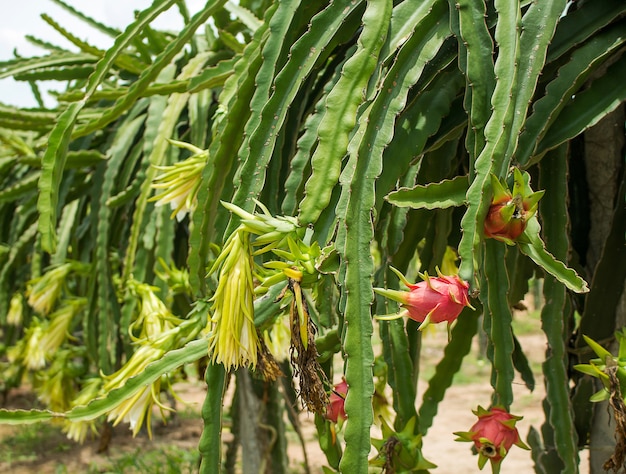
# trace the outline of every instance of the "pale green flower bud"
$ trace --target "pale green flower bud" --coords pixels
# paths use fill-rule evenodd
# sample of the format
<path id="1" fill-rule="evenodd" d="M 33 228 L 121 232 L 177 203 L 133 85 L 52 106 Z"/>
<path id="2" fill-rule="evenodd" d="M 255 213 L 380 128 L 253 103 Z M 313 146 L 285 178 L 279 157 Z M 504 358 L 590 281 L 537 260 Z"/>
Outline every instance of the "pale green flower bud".
<path id="1" fill-rule="evenodd" d="M 254 305 L 253 264 L 249 240 L 249 234 L 241 229 L 237 229 L 229 238 L 213 267 L 212 271 L 221 264 L 217 289 L 212 299 L 214 312 L 208 323 L 209 334 L 209 351 L 214 362 L 222 363 L 228 369 L 237 368 L 241 365 L 254 368 L 258 359 L 259 341 L 254 321 Z"/>
<path id="2" fill-rule="evenodd" d="M 51 269 L 41 276 L 30 281 L 27 288 L 28 304 L 37 312 L 43 315 L 48 315 L 58 298 L 66 278 L 72 267 L 72 263 L 66 263 Z"/>
<path id="3" fill-rule="evenodd" d="M 48 357 L 54 354 L 65 341 L 68 336 L 71 323 L 75 316 L 80 312 L 87 302 L 84 297 L 79 299 L 67 300 L 63 306 L 50 315 L 50 323 L 45 329 L 40 342 L 41 348 Z"/>
<path id="4" fill-rule="evenodd" d="M 41 345 L 41 340 L 44 334 L 43 328 L 38 324 L 36 324 L 27 329 L 24 338 L 26 341 L 23 354 L 23 362 L 24 366 L 31 370 L 35 370 L 42 369 L 46 364 L 45 353 Z"/>
<path id="5" fill-rule="evenodd" d="M 208 157 L 208 152 L 185 143 L 169 140 L 174 145 L 191 150 L 194 155 L 184 160 L 169 166 L 154 166 L 161 174 L 155 177 L 151 185 L 153 189 L 163 191 L 151 198 L 158 206 L 169 204 L 173 210 L 171 218 L 175 216 L 179 222 L 189 213 L 195 209 L 197 193 L 200 183 L 201 175 Z"/>
<path id="6" fill-rule="evenodd" d="M 21 293 L 15 293 L 11 299 L 7 316 L 7 324 L 15 326 L 19 326 L 22 324 L 23 312 L 23 298 Z"/>

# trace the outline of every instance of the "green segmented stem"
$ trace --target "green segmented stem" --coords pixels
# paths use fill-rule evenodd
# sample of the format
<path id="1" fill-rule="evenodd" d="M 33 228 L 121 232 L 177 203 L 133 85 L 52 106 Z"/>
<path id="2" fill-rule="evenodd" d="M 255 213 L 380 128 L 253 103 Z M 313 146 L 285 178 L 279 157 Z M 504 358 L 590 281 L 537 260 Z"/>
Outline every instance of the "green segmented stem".
<path id="1" fill-rule="evenodd" d="M 568 267 L 546 250 L 545 245 L 539 236 L 540 232 L 540 227 L 536 215 L 528 221 L 524 235 L 523 233 L 524 240 L 520 239 L 518 243 L 519 250 L 530 258 L 545 271 L 557 279 L 569 289 L 578 293 L 587 293 L 589 289 L 586 281 L 582 278 L 572 269 Z"/>
<path id="2" fill-rule="evenodd" d="M 23 110 L 15 107 L 5 106 L 0 106 L 0 118 L 4 120 L 10 120 L 15 124 L 17 129 L 21 129 L 28 130 L 30 126 L 36 129 L 47 129 L 52 128 L 56 120 L 57 114 L 44 111 Z"/>
<path id="3" fill-rule="evenodd" d="M 520 13 L 518 3 L 503 0 L 495 2 L 498 18 L 495 33 L 495 39 L 499 49 L 498 57 L 493 68 L 496 79 L 489 106 L 493 110 L 484 128 L 485 144 L 474 162 L 474 175 L 467 193 L 468 208 L 462 219 L 461 225 L 463 233 L 458 249 L 461 260 L 459 275 L 462 279 L 470 282 L 471 286 L 475 286 L 474 273 L 477 262 L 476 255 L 483 238 L 483 222 L 490 202 L 490 176 L 492 172 L 503 173 L 508 169 L 509 161 L 506 156 L 506 151 L 511 135 L 511 123 L 514 118 L 513 97 L 511 93 L 516 77 L 519 52 L 519 33 Z M 488 55 L 490 59 L 492 53 L 484 47 L 475 54 L 480 55 Z M 471 108 L 484 107 L 483 99 Z M 462 8 L 459 13 L 462 21 L 464 17 Z"/>
<path id="4" fill-rule="evenodd" d="M 462 87 L 463 77 L 457 72 L 452 73 L 442 72 L 434 81 L 430 87 L 410 102 L 397 119 L 398 124 L 394 133 L 394 137 L 384 152 L 384 164 L 383 171 L 377 182 L 377 202 L 382 203 L 382 197 L 396 186 L 397 177 L 405 174 L 411 163 L 417 157 L 424 154 L 428 138 L 440 130 L 443 118 L 450 112 L 450 108 Z"/>
<path id="5" fill-rule="evenodd" d="M 47 410 L 14 410 L 0 409 L 0 423 L 11 424 L 25 424 L 61 418 L 65 418 L 71 421 L 84 421 L 93 420 L 107 413 L 121 403 L 127 400 L 140 390 L 156 381 L 165 373 L 171 372 L 185 364 L 194 362 L 207 354 L 207 343 L 205 339 L 191 341 L 183 347 L 169 352 L 157 361 L 150 363 L 142 373 L 136 376 L 129 378 L 123 387 L 110 391 L 102 397 L 94 399 L 86 405 L 76 407 L 69 411 L 64 413 Z"/>
<path id="6" fill-rule="evenodd" d="M 177 93 L 170 95 L 167 99 L 167 106 L 163 109 L 161 114 L 152 118 L 158 121 L 157 129 L 153 129 L 154 140 L 144 142 L 149 154 L 149 161 L 151 165 L 146 171 L 145 180 L 140 189 L 140 194 L 136 200 L 130 236 L 125 258 L 124 272 L 121 280 L 126 281 L 134 267 L 134 261 L 140 236 L 145 227 L 144 217 L 147 207 L 152 182 L 157 172 L 157 167 L 162 164 L 169 145 L 167 138 L 174 136 L 174 131 L 180 116 L 187 105 L 189 98 L 189 93 Z M 207 54 L 200 54 L 190 60 L 184 68 L 179 77 L 185 79 L 195 75 L 202 69 L 207 59 Z"/>
<path id="7" fill-rule="evenodd" d="M 200 148 L 205 148 L 211 139 L 210 134 L 210 128 L 212 124 L 213 102 L 211 89 L 204 89 L 196 93 L 192 94 L 189 100 L 188 111 L 190 122 L 190 143 L 194 144 Z"/>
<path id="8" fill-rule="evenodd" d="M 386 41 L 380 53 L 381 62 L 386 62 L 390 60 L 404 41 L 413 34 L 416 27 L 424 18 L 429 12 L 436 0 L 428 0 L 424 1 L 418 0 L 410 0 L 396 4 L 393 9 Z"/>
<path id="9" fill-rule="evenodd" d="M 361 3 L 341 0 L 332 3 L 312 19 L 310 29 L 292 45 L 289 59 L 274 80 L 274 92 L 261 112 L 262 119 L 250 138 L 248 149 L 256 152 L 254 159 L 245 159 L 238 174 L 241 178 L 240 185 L 233 198 L 233 202 L 242 208 L 249 210 L 253 204 L 251 200 L 257 196 L 265 180 L 265 170 L 274 150 L 278 131 L 283 125 L 288 109 L 287 104 L 291 103 L 305 78 L 310 72 L 326 46 L 351 12 Z M 247 151 L 243 158 L 249 157 Z"/>
<path id="10" fill-rule="evenodd" d="M 564 107 L 559 116 L 562 120 L 557 127 L 551 127 L 538 146 L 537 154 L 540 155 L 544 152 L 570 140 L 598 122 L 609 113 L 613 111 L 626 100 L 626 82 L 622 80 L 626 73 L 626 57 L 622 56 L 619 60 L 607 68 L 607 73 L 600 78 L 593 81 L 589 88 L 576 95 L 568 105 Z"/>
<path id="11" fill-rule="evenodd" d="M 29 34 L 25 35 L 25 39 L 32 44 L 39 47 L 52 53 L 59 53 L 66 52 L 64 48 L 60 47 L 42 39 Z M 38 101 L 38 105 L 42 108 L 44 107 L 42 103 Z"/>
<path id="12" fill-rule="evenodd" d="M 309 162 L 310 155 L 317 138 L 317 128 L 321 120 L 324 100 L 320 100 L 316 104 L 315 112 L 311 116 L 306 119 L 304 126 L 304 132 L 297 142 L 297 151 L 290 163 L 290 170 L 284 185 L 285 196 L 281 205 L 281 210 L 283 214 L 291 215 L 296 212 L 298 204 L 298 194 L 304 179 L 305 168 Z M 330 80 L 329 85 L 335 82 Z"/>
<path id="13" fill-rule="evenodd" d="M 222 426 L 222 404 L 225 385 L 226 373 L 223 364 L 210 364 L 207 368 L 205 378 L 208 389 L 207 394 L 202 409 L 202 417 L 204 422 L 204 426 L 198 448 L 202 459 L 199 471 L 202 474 L 215 474 L 220 472 L 222 448 L 221 438 Z"/>
<path id="14" fill-rule="evenodd" d="M 325 107 L 317 129 L 318 142 L 311 160 L 312 173 L 305 185 L 305 196 L 299 207 L 299 220 L 304 225 L 316 222 L 322 211 L 329 205 L 333 188 L 337 184 L 341 169 L 342 158 L 346 155 L 350 134 L 356 123 L 358 109 L 365 100 L 365 93 L 371 77 L 378 65 L 378 57 L 384 42 L 389 24 L 385 16 L 372 17 L 368 16 L 373 9 L 367 9 L 363 17 L 363 29 L 357 41 L 357 49 L 344 64 L 338 81 L 326 96 Z"/>
<path id="15" fill-rule="evenodd" d="M 153 254 L 154 258 L 153 265 L 153 271 L 160 267 L 159 260 L 168 262 L 173 260 L 173 256 L 175 236 L 175 222 L 171 217 L 171 211 L 164 205 L 159 208 L 155 208 L 153 215 L 156 228 L 155 240 Z M 159 279 L 153 284 L 161 290 L 161 299 L 165 300 L 168 295 L 168 286 L 167 281 Z"/>
<path id="16" fill-rule="evenodd" d="M 292 21 L 296 21 L 295 12 L 299 9 L 300 1 L 278 1 L 278 6 L 269 20 L 268 29 L 269 34 L 263 45 L 261 53 L 263 60 L 255 78 L 255 88 L 249 105 L 250 111 L 250 117 L 244 127 L 244 139 L 239 152 L 239 159 L 244 163 L 251 153 L 249 141 L 262 120 L 262 111 L 272 94 L 271 87 L 281 56 L 283 42 L 289 31 Z M 274 94 L 279 93 L 280 89 L 273 91 Z"/>
<path id="17" fill-rule="evenodd" d="M 210 0 L 183 28 L 175 40 L 168 43 L 166 48 L 162 51 L 150 66 L 143 70 L 138 79 L 129 88 L 127 93 L 115 102 L 115 104 L 104 112 L 98 117 L 75 129 L 72 137 L 78 137 L 86 135 L 107 125 L 123 114 L 136 100 L 150 83 L 154 81 L 163 69 L 169 65 L 177 54 L 184 48 L 200 26 L 204 25 L 209 17 L 223 6 L 226 0 Z M 108 50 L 105 56 L 98 64 L 96 72 L 100 70 L 101 63 L 107 59 L 112 51 L 117 52 L 121 38 L 127 41 L 131 40 L 138 33 L 137 24 L 148 11 L 157 10 L 153 7 L 142 12 L 135 23 L 131 24 L 125 32 L 117 38 L 114 47 Z M 154 16 L 150 15 L 149 21 L 142 22 L 141 26 L 148 26 L 154 17 L 174 4 L 177 0 L 163 0 L 162 8 L 158 10 Z M 93 93 L 88 89 L 85 95 L 85 100 Z"/>
<path id="18" fill-rule="evenodd" d="M 624 25 L 611 27 L 574 51 L 571 56 L 569 61 L 560 68 L 557 76 L 546 86 L 545 95 L 534 104 L 532 114 L 527 118 L 523 133 L 520 137 L 518 150 L 514 153 L 516 160 L 524 167 L 533 156 L 540 142 L 553 124 L 561 116 L 561 112 L 579 88 L 586 82 L 593 71 L 618 49 L 622 47 L 623 42 L 617 34 L 618 30 L 623 32 Z M 559 129 L 563 124 L 559 122 Z"/>
<path id="19" fill-rule="evenodd" d="M 457 176 L 455 178 L 425 185 L 418 185 L 412 188 L 402 188 L 389 194 L 386 199 L 394 205 L 402 207 L 410 207 L 416 209 L 424 208 L 427 209 L 444 209 L 449 207 L 460 206 L 464 204 L 468 185 L 468 178 L 465 176 Z"/>
<path id="20" fill-rule="evenodd" d="M 584 3 L 580 5 L 573 11 L 569 11 L 565 17 L 560 19 L 554 36 L 549 47 L 547 60 L 550 62 L 560 57 L 568 51 L 581 44 L 615 19 L 618 18 L 626 12 L 626 4 L 620 0 L 608 0 L 601 2 L 596 2 Z"/>
<path id="21" fill-rule="evenodd" d="M 238 152 L 238 158 L 241 164 L 234 174 L 235 196 L 244 177 L 246 164 L 256 160 L 261 141 L 260 134 L 274 132 L 274 141 L 268 138 L 263 146 L 269 149 L 269 157 L 265 158 L 264 175 L 255 197 L 264 201 L 269 208 L 274 211 L 278 210 L 278 201 L 282 186 L 281 177 L 282 159 L 281 154 L 283 141 L 290 137 L 297 136 L 297 131 L 289 130 L 290 127 L 298 127 L 299 108 L 293 104 L 294 96 L 290 97 L 289 106 L 285 103 L 281 121 L 290 116 L 283 129 L 282 123 L 274 124 L 268 129 L 268 118 L 278 119 L 277 111 L 267 111 L 266 105 L 284 92 L 288 92 L 289 86 L 278 85 L 273 81 L 277 80 L 276 73 L 286 61 L 290 61 L 295 51 L 290 50 L 287 55 L 285 45 L 291 44 L 293 36 L 304 27 L 302 10 L 306 7 L 299 1 L 279 2 L 276 11 L 272 16 L 268 27 L 269 35 L 262 49 L 263 61 L 255 78 L 255 88 L 249 107 L 251 116 L 245 125 L 243 139 Z M 233 218 L 227 234 L 232 231 L 239 219 Z M 266 174 L 269 178 L 264 189 L 264 195 L 260 194 Z"/>
<path id="22" fill-rule="evenodd" d="M 27 194 L 37 187 L 37 183 L 41 175 L 37 170 L 26 175 L 21 179 L 8 186 L 4 187 L 0 192 L 0 203 L 14 201 Z"/>
<path id="23" fill-rule="evenodd" d="M 514 367 L 520 375 L 526 386 L 531 392 L 535 390 L 535 377 L 529 362 L 525 354 L 524 353 L 517 337 L 513 334 L 514 349 L 513 351 L 512 358 Z"/>
<path id="24" fill-rule="evenodd" d="M 264 183 L 267 165 L 273 153 L 277 137 L 277 133 L 282 127 L 287 113 L 288 105 L 292 101 L 306 77 L 310 73 L 323 51 L 349 15 L 356 9 L 360 2 L 342 1 L 332 2 L 328 7 L 312 18 L 310 28 L 292 45 L 289 58 L 274 80 L 274 92 L 261 112 L 262 118 L 250 138 L 248 146 L 241 157 L 243 162 L 238 172 L 241 182 L 233 198 L 233 202 L 248 211 L 253 205 L 252 199 L 258 195 Z M 250 158 L 250 149 L 255 151 L 254 159 Z"/>
<path id="25" fill-rule="evenodd" d="M 140 128 L 145 123 L 145 116 L 139 116 L 133 120 L 127 121 L 120 127 L 110 148 L 110 155 L 101 185 L 100 203 L 99 201 L 95 251 L 95 278 L 97 286 L 98 338 L 97 346 L 93 349 L 98 351 L 99 368 L 108 374 L 115 363 L 115 348 L 118 335 L 115 321 L 119 316 L 115 293 L 110 266 L 111 224 L 112 212 L 107 202 L 115 186 L 119 170 L 128 154 L 134 140 Z"/>
<path id="26" fill-rule="evenodd" d="M 191 229 L 188 261 L 191 286 L 196 294 L 203 294 L 209 243 L 214 241 L 214 236 L 219 234 L 215 228 L 216 215 L 221 195 L 225 185 L 225 176 L 229 176 L 235 160 L 233 158 L 242 141 L 244 123 L 249 115 L 249 105 L 254 89 L 254 78 L 262 62 L 261 48 L 268 35 L 266 26 L 277 5 L 273 4 L 266 12 L 264 24 L 257 31 L 234 66 L 233 73 L 226 81 L 218 102 L 225 105 L 229 113 L 222 117 L 216 117 L 214 121 L 213 139 L 208 150 L 209 159 L 203 171 L 197 197 L 198 205 L 197 211 L 193 215 L 193 225 Z"/>
<path id="27" fill-rule="evenodd" d="M 493 42 L 486 23 L 486 8 L 484 2 L 478 2 L 470 0 L 457 1 L 449 0 L 450 20 L 450 25 L 453 32 L 457 37 L 459 50 L 458 55 L 459 68 L 466 75 L 466 86 L 464 98 L 464 106 L 469 116 L 469 126 L 470 130 L 466 137 L 466 147 L 470 154 L 470 165 L 475 160 L 484 146 L 483 130 L 491 114 L 490 104 L 489 100 L 495 86 L 495 76 L 493 70 Z"/>
<path id="28" fill-rule="evenodd" d="M 25 251 L 27 250 L 27 246 L 34 240 L 37 232 L 37 222 L 35 222 L 21 232 L 20 238 L 13 242 L 0 272 L 0 293 L 3 297 L 0 300 L 0 314 L 6 315 L 10 298 L 11 297 L 7 289 L 8 283 L 8 279 L 17 262 L 18 257 Z"/>
<path id="29" fill-rule="evenodd" d="M 349 389 L 345 404 L 348 419 L 345 431 L 346 447 L 340 463 L 340 470 L 346 472 L 365 472 L 367 468 L 367 457 L 371 448 L 369 432 L 373 421 L 372 398 L 374 387 L 372 369 L 374 358 L 371 342 L 373 330 L 371 318 L 371 303 L 373 299 L 372 280 L 374 267 L 369 245 L 373 237 L 372 210 L 375 204 L 374 179 L 380 172 L 382 165 L 382 148 L 375 151 L 367 145 L 374 145 L 371 130 L 366 140 L 364 130 L 368 124 L 365 112 L 360 121 L 354 148 L 350 152 L 350 160 L 340 179 L 342 186 L 342 198 L 337 209 L 340 221 L 339 231 L 343 233 L 343 238 L 337 237 L 337 250 L 341 256 L 340 275 L 345 275 L 341 306 L 344 306 L 344 331 L 343 344 L 346 361 L 345 366 L 345 376 Z M 390 3 L 383 2 L 368 2 L 366 18 L 386 16 L 387 24 L 391 13 Z M 359 137 L 363 140 L 359 146 Z"/>
<path id="30" fill-rule="evenodd" d="M 64 28 L 50 17 L 50 16 L 44 13 L 41 18 L 70 42 L 79 48 L 83 53 L 92 54 L 97 57 L 103 57 L 106 52 L 95 47 L 80 39 Z M 114 63 L 118 68 L 123 69 L 134 74 L 140 74 L 147 65 L 142 63 L 143 62 L 122 53 L 115 58 Z"/>
<path id="31" fill-rule="evenodd" d="M 143 155 L 143 143 L 136 143 L 130 152 L 128 157 L 124 162 L 124 168 L 118 177 L 117 180 L 119 186 L 126 186 L 120 191 L 108 198 L 106 205 L 112 209 L 123 206 L 136 198 L 140 191 L 141 185 L 144 181 L 145 177 L 145 172 L 150 164 L 148 159 L 150 155 Z M 139 167 L 133 179 L 128 184 L 129 178 L 129 172 L 133 171 L 136 165 Z"/>
<path id="32" fill-rule="evenodd" d="M 222 86 L 227 78 L 231 75 L 234 59 L 230 59 L 221 61 L 214 66 L 205 68 L 203 72 L 192 78 L 185 80 L 175 80 L 165 83 L 159 83 L 150 85 L 141 92 L 138 97 L 147 97 L 155 95 L 168 95 L 174 93 L 190 92 L 195 93 L 208 89 Z M 130 88 L 126 86 L 120 86 L 112 89 L 100 90 L 95 92 L 88 101 L 111 100 L 116 100 L 126 95 Z M 74 101 L 81 100 L 85 94 L 81 91 L 69 91 L 59 94 L 59 100 L 68 101 Z M 47 71 L 32 73 L 24 73 L 32 75 L 39 73 L 43 74 Z M 224 56 L 215 53 L 216 57 Z"/>
<path id="33" fill-rule="evenodd" d="M 574 423 L 570 394 L 568 367 L 567 341 L 569 333 L 565 326 L 566 287 L 553 277 L 546 276 L 544 280 L 544 289 L 545 303 L 541 313 L 542 328 L 546 335 L 549 349 L 543 367 L 546 386 L 546 400 L 549 405 L 548 421 L 554 432 L 554 447 L 564 464 L 563 472 L 578 473 L 578 453 L 576 429 Z M 562 198 L 568 194 L 567 175 L 567 146 L 561 146 L 542 161 L 540 172 L 540 187 L 551 190 L 551 196 L 546 196 L 540 203 L 540 211 L 544 221 L 543 232 L 548 249 L 559 259 L 566 259 L 569 252 L 569 242 L 567 237 L 568 219 L 567 199 Z"/>
<path id="34" fill-rule="evenodd" d="M 104 79 L 117 58 L 136 35 L 157 16 L 172 5 L 176 0 L 164 0 L 155 2 L 150 8 L 143 11 L 124 33 L 117 38 L 113 47 L 107 51 L 104 57 L 98 61 L 95 71 L 90 77 L 86 86 L 83 100 L 70 104 L 60 116 L 48 140 L 48 146 L 42 161 L 42 176 L 39 183 L 39 195 L 37 206 L 40 215 L 38 223 L 38 230 L 41 235 L 41 241 L 42 249 L 50 253 L 54 252 L 56 244 L 56 237 L 55 233 L 58 193 L 66 158 L 67 151 L 78 114 L 84 106 L 88 97 L 94 93 L 99 85 Z M 117 115 L 110 120 L 102 123 L 96 122 L 97 126 L 90 129 L 82 127 L 83 135 L 93 131 L 113 120 L 120 115 Z M 124 110 L 133 102 L 129 101 L 128 106 L 125 105 Z M 153 76 L 146 76 L 150 81 Z M 160 68 L 153 71 L 160 71 Z"/>
<path id="35" fill-rule="evenodd" d="M 418 415 L 415 407 L 416 387 L 405 381 L 412 380 L 414 369 L 413 362 L 409 354 L 409 343 L 405 329 L 404 321 L 399 319 L 379 323 L 384 358 L 387 364 L 388 372 L 388 382 L 393 392 L 393 405 L 396 416 L 394 426 L 398 429 L 402 429 L 410 419 Z M 378 285 L 389 288 L 397 287 L 398 279 L 395 273 L 388 270 L 384 275 L 381 271 L 380 276 L 385 275 L 385 279 L 379 278 Z M 383 312 L 387 314 L 397 309 L 397 304 L 390 305 L 388 300 L 383 301 L 382 297 L 377 296 L 377 305 L 382 304 L 384 310 L 377 309 L 378 314 Z"/>
<path id="36" fill-rule="evenodd" d="M 0 73 L 0 79 L 48 67 L 56 67 L 77 65 L 91 62 L 95 63 L 98 61 L 98 57 L 88 54 L 62 51 L 53 53 L 46 56 L 15 60 L 5 61 L 0 63 L 1 70 Z"/>
<path id="37" fill-rule="evenodd" d="M 345 274 L 345 286 L 343 297 L 346 324 L 344 342 L 344 349 L 346 353 L 346 379 L 350 388 L 346 402 L 348 421 L 346 428 L 346 448 L 340 467 L 345 470 L 361 472 L 366 464 L 369 447 L 369 429 L 371 422 L 371 398 L 373 386 L 371 367 L 373 357 L 370 338 L 372 329 L 369 317 L 372 294 L 371 282 L 373 267 L 369 246 L 373 235 L 371 211 L 376 206 L 374 181 L 382 169 L 381 153 L 393 137 L 393 126 L 396 117 L 405 104 L 408 90 L 419 78 L 427 61 L 434 56 L 449 33 L 440 20 L 447 6 L 440 4 L 434 6 L 415 33 L 402 45 L 395 62 L 386 75 L 381 88 L 388 93 L 378 95 L 370 107 L 361 114 L 358 130 L 349 146 L 350 158 L 340 178 L 343 190 L 337 209 L 340 219 L 336 245 L 342 259 L 340 278 Z"/>
<path id="38" fill-rule="evenodd" d="M 403 320 L 399 319 L 381 324 L 381 338 L 384 345 L 383 351 L 388 367 L 389 384 L 393 391 L 393 405 L 397 415 L 393 425 L 399 428 L 403 428 L 410 419 L 417 416 L 415 405 L 416 390 L 413 384 L 406 382 L 412 379 L 414 371 L 413 362 L 409 354 L 409 345 Z"/>
<path id="39" fill-rule="evenodd" d="M 66 262 L 67 258 L 68 249 L 75 230 L 75 225 L 77 216 L 79 209 L 79 200 L 75 199 L 64 206 L 58 227 L 59 241 L 56 252 L 51 259 L 51 266 L 60 265 Z"/>
<path id="40" fill-rule="evenodd" d="M 116 28 L 113 28 L 103 24 L 79 11 L 74 8 L 61 0 L 50 0 L 54 3 L 58 5 L 80 20 L 93 27 L 97 30 L 113 38 L 117 37 L 121 32 L 121 31 Z"/>
<path id="41" fill-rule="evenodd" d="M 512 383 L 515 373 L 512 358 L 514 346 L 511 323 L 513 319 L 508 301 L 509 279 L 505 262 L 506 245 L 493 239 L 485 240 L 484 269 L 487 286 L 487 300 L 480 299 L 488 309 L 490 316 L 490 330 L 488 334 L 493 350 L 492 356 L 494 388 L 494 405 L 499 405 L 508 410 L 513 401 Z"/>
<path id="42" fill-rule="evenodd" d="M 538 81 L 546 60 L 547 50 L 555 31 L 560 16 L 566 5 L 566 0 L 550 0 L 539 3 L 531 3 L 521 20 L 521 30 L 520 34 L 517 60 L 514 66 L 516 70 L 515 77 L 515 84 L 512 89 L 516 91 L 511 106 L 513 110 L 507 147 L 505 153 L 505 159 L 501 164 L 502 168 L 498 171 L 497 176 L 504 176 L 508 169 L 508 164 L 517 147 L 519 136 L 525 123 L 528 109 L 534 95 Z"/>

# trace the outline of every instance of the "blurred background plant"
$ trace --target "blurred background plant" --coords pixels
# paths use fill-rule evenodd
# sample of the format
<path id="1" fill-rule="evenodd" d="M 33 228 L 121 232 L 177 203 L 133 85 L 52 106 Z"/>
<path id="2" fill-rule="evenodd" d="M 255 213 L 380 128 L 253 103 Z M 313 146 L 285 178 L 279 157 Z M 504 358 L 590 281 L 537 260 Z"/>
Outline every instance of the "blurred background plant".
<path id="1" fill-rule="evenodd" d="M 202 415 L 205 426 L 199 445 L 202 472 L 219 472 L 223 413 L 230 413 L 245 472 L 287 472 L 285 423 L 298 424 L 286 406 L 303 406 L 315 411 L 318 437 L 331 471 L 367 472 L 375 410 L 387 413 L 383 433 L 411 446 L 415 470 L 433 467 L 419 453 L 443 397 L 477 333 L 482 338 L 492 370 L 493 404 L 508 410 L 515 404 L 511 387 L 517 371 L 532 391 L 535 379 L 511 324 L 512 310 L 529 292 L 529 278 L 543 278 L 542 326 L 550 346 L 544 363 L 546 423 L 528 435 L 537 472 L 578 472 L 578 449 L 613 435 L 593 414 L 589 398 L 597 389 L 592 379 L 569 370 L 574 363 L 586 364 L 592 356 L 581 335 L 609 345 L 625 311 L 619 307 L 626 274 L 624 196 L 625 5 L 621 0 L 591 1 L 324 1 L 213 0 L 193 15 L 182 0 L 157 0 L 121 32 L 54 0 L 83 22 L 116 40 L 109 50 L 99 50 L 53 21 L 47 22 L 75 46 L 70 50 L 31 36 L 43 54 L 1 62 L 0 76 L 30 83 L 39 108 L 0 107 L 0 326 L 3 334 L 1 386 L 5 392 L 26 383 L 35 388 L 45 409 L 0 412 L 1 423 L 26 423 L 62 418 L 71 437 L 81 439 L 105 419 L 130 421 L 136 433 L 153 404 L 170 409 L 165 392 L 186 363 L 206 367 L 207 395 Z M 373 321 L 372 316 L 397 312 L 397 306 L 374 294 L 373 287 L 399 289 L 397 270 L 415 282 L 418 272 L 456 274 L 470 285 L 471 305 L 460 314 L 425 394 L 417 396 L 421 336 L 414 320 Z M 484 238 L 484 220 L 504 188 L 527 190 L 513 198 L 506 218 L 524 222 L 507 242 Z M 341 429 L 324 416 L 333 385 L 344 376 L 348 387 Z M 177 34 L 153 28 L 153 20 L 171 7 L 179 11 L 185 25 Z M 62 83 L 54 108 L 44 107 L 39 89 L 43 80 Z M 531 188 L 544 193 L 535 212 L 521 203 Z M 403 456 L 387 452 L 375 462 L 390 470 Z M 246 330 L 249 354 L 240 357 L 237 336 Z M 233 403 L 223 404 L 226 384 L 235 384 Z M 389 405 L 380 400 L 386 384 L 393 390 Z M 374 329 L 382 340 L 379 351 L 371 343 Z M 241 424 L 242 409 L 257 416 Z M 228 254 L 236 241 L 238 259 Z M 223 465 L 233 466 L 229 449 Z"/>

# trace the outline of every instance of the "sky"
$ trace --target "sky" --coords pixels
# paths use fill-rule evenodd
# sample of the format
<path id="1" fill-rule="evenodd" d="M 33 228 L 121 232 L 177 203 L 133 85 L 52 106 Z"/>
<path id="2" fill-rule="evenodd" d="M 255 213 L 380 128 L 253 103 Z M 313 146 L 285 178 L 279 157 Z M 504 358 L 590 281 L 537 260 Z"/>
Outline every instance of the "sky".
<path id="1" fill-rule="evenodd" d="M 0 17 L 0 62 L 14 58 L 14 49 L 21 56 L 37 56 L 47 54 L 44 50 L 29 43 L 24 37 L 28 34 L 75 51 L 77 49 L 41 18 L 41 14 L 46 13 L 62 26 L 76 36 L 102 49 L 112 46 L 114 39 L 105 35 L 94 29 L 49 0 L 1 0 L 3 8 Z M 106 25 L 122 29 L 134 19 L 134 11 L 144 9 L 151 5 L 152 0 L 63 0 L 68 4 L 87 15 Z M 28 83 L 17 82 L 10 78 L 0 80 L 0 103 L 26 107 L 35 107 L 36 103 L 34 99 Z M 158 17 L 154 24 L 158 28 L 178 31 L 183 24 L 177 8 L 174 7 Z M 206 0 L 186 0 L 191 14 L 195 13 L 205 4 Z M 54 100 L 45 100 L 48 105 L 54 104 Z"/>

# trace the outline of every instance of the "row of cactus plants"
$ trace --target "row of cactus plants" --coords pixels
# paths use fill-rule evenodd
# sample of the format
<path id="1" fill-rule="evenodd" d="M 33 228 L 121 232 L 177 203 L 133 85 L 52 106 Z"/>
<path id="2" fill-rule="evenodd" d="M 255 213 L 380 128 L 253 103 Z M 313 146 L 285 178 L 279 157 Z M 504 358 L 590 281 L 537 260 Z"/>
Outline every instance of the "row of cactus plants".
<path id="1" fill-rule="evenodd" d="M 528 437 L 537 472 L 578 472 L 578 450 L 589 442 L 589 379 L 567 371 L 573 361 L 585 373 L 607 379 L 582 351 L 567 351 L 571 340 L 583 348 L 582 332 L 599 341 L 612 337 L 615 314 L 605 310 L 602 325 L 590 320 L 616 297 L 603 298 L 603 278 L 588 274 L 575 259 L 587 250 L 570 242 L 582 233 L 578 214 L 570 232 L 568 197 L 585 186 L 567 173 L 580 157 L 577 137 L 624 103 L 624 2 L 419 0 L 322 1 L 212 0 L 192 16 L 183 0 L 157 0 L 122 31 L 100 23 L 59 0 L 51 0 L 112 39 L 113 47 L 100 51 L 52 20 L 47 22 L 75 45 L 72 50 L 29 36 L 45 52 L 41 57 L 11 59 L 0 64 L 0 76 L 29 82 L 40 105 L 35 109 L 0 106 L 0 318 L 4 336 L 1 382 L 5 392 L 29 380 L 46 408 L 0 412 L 2 423 L 63 422 L 70 437 L 81 441 L 105 419 L 114 424 L 128 421 L 135 434 L 149 423 L 154 404 L 167 412 L 163 397 L 186 365 L 200 362 L 207 384 L 200 443 L 201 473 L 234 469 L 235 449 L 222 450 L 223 413 L 229 411 L 245 472 L 287 472 L 285 417 L 299 430 L 294 404 L 313 413 L 328 472 L 367 472 L 368 464 L 389 472 L 426 472 L 437 468 L 420 453 L 439 406 L 478 331 L 486 333 L 493 397 L 477 409 L 478 422 L 458 438 L 474 442 L 481 468 L 489 461 L 495 473 L 512 445 L 526 447 L 515 427 L 513 378 L 518 371 L 531 391 L 535 380 L 511 323 L 513 306 L 524 298 L 532 275 L 544 278 L 545 305 L 541 315 L 550 350 L 544 362 L 546 423 Z M 447 322 L 450 340 L 423 397 L 417 390 L 422 328 Z M 159 31 L 151 25 L 160 13 L 176 6 L 185 24 L 179 33 Z M 45 108 L 40 96 L 40 81 L 61 80 L 67 88 L 56 95 L 57 107 Z M 607 245 L 602 262 L 625 263 L 622 249 Z M 616 210 L 612 235 L 623 244 L 623 220 Z M 626 266 L 621 265 L 611 287 L 620 288 Z M 240 422 L 253 406 L 258 416 L 253 424 Z M 383 439 L 370 438 L 374 422 L 381 423 Z M 232 404 L 224 404 L 227 385 L 235 384 Z M 375 328 L 382 342 L 379 350 L 372 342 Z M 385 404 L 385 386 L 392 389 L 392 401 Z M 571 379 L 581 389 L 570 395 Z"/>

